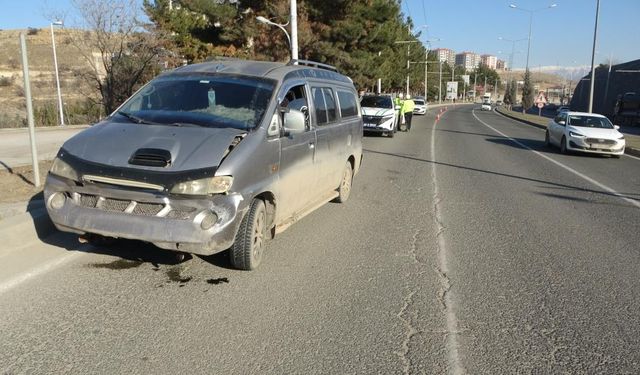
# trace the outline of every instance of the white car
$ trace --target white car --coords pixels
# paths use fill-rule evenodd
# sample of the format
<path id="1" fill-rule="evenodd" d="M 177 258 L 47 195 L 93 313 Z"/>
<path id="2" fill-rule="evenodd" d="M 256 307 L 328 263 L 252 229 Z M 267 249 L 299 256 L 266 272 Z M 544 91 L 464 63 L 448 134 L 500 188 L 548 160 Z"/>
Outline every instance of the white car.
<path id="1" fill-rule="evenodd" d="M 545 135 L 545 143 L 547 146 L 554 145 L 560 147 L 561 153 L 567 153 L 571 151 L 612 155 L 617 158 L 624 153 L 625 147 L 625 142 L 624 135 L 618 131 L 619 126 L 612 124 L 605 116 L 590 113 L 565 111 L 559 114 L 549 122 Z"/>
<path id="2" fill-rule="evenodd" d="M 491 111 L 492 109 L 492 107 L 490 103 L 483 103 L 481 107 L 481 110 L 485 111 L 486 110 Z"/>
<path id="3" fill-rule="evenodd" d="M 414 99 L 415 106 L 413 110 L 413 114 L 420 115 L 425 115 L 427 110 L 427 105 L 423 99 Z"/>
<path id="4" fill-rule="evenodd" d="M 397 130 L 398 114 L 394 105 L 392 97 L 389 95 L 366 95 L 361 98 L 361 103 L 364 132 L 373 132 L 385 134 L 392 138 Z"/>

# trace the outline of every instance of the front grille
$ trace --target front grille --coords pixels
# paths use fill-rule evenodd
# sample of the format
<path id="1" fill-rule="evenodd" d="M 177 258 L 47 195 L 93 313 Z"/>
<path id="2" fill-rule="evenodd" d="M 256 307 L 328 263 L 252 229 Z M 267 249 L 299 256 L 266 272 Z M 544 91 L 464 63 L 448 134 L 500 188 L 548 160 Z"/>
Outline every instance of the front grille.
<path id="1" fill-rule="evenodd" d="M 100 208 L 104 210 L 114 212 L 124 212 L 131 202 L 132 201 L 124 200 L 120 200 L 107 198 L 100 204 L 99 208 Z"/>
<path id="2" fill-rule="evenodd" d="M 379 125 L 382 119 L 382 117 L 378 116 L 363 116 L 363 122 L 367 124 L 372 124 Z"/>
<path id="3" fill-rule="evenodd" d="M 586 143 L 593 144 L 611 145 L 615 145 L 616 143 L 616 141 L 614 140 L 606 139 L 590 138 L 586 138 L 585 141 Z"/>
<path id="4" fill-rule="evenodd" d="M 85 194 L 81 195 L 80 196 L 79 202 L 81 206 L 89 208 L 95 208 L 98 200 L 98 197 L 94 195 L 83 195 Z"/>
<path id="5" fill-rule="evenodd" d="M 132 213 L 138 215 L 151 216 L 155 216 L 164 208 L 164 204 L 154 203 L 137 203 Z"/>
<path id="6" fill-rule="evenodd" d="M 195 208 L 183 208 L 179 209 L 174 209 L 168 213 L 167 218 L 174 219 L 185 220 L 189 220 L 191 216 L 196 210 Z"/>
<path id="7" fill-rule="evenodd" d="M 127 200 L 100 197 L 95 195 L 85 194 L 77 194 L 76 204 L 86 208 L 98 209 L 110 212 L 116 212 L 125 213 L 127 208 L 131 205 L 133 201 Z M 130 214 L 141 216 L 155 217 L 167 206 L 162 203 L 135 202 L 135 205 Z M 189 207 L 180 207 L 178 208 L 172 208 L 164 217 L 171 219 L 188 220 L 192 217 L 197 208 Z"/>

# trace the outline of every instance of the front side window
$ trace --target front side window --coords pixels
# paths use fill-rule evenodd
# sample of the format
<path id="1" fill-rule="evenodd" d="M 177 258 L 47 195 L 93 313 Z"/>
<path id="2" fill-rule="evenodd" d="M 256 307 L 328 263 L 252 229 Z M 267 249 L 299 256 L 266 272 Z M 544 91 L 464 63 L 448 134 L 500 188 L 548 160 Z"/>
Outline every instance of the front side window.
<path id="1" fill-rule="evenodd" d="M 241 129 L 250 129 L 258 126 L 269 104 L 275 85 L 271 80 L 223 75 L 191 74 L 183 75 L 178 74 L 159 78 L 152 81 L 127 101 L 118 112 L 118 116 L 137 119 L 135 122 L 174 125 L 193 125 L 207 127 L 231 127 Z"/>

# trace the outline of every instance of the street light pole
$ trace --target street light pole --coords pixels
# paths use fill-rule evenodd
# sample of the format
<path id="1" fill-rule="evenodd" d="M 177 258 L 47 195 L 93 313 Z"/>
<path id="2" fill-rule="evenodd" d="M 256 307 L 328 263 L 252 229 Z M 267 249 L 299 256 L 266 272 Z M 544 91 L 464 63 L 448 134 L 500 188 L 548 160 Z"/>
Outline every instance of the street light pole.
<path id="1" fill-rule="evenodd" d="M 281 24 L 276 23 L 262 16 L 257 16 L 256 19 L 258 22 L 270 25 L 275 26 L 281 29 L 285 34 L 291 50 L 291 59 L 296 61 L 297 57 L 297 46 L 295 52 L 296 54 L 294 59 L 294 49 L 291 38 L 290 38 L 289 34 L 285 28 L 289 23 Z"/>
<path id="2" fill-rule="evenodd" d="M 528 44 L 527 51 L 526 66 L 525 71 L 528 71 L 529 65 L 529 60 L 531 40 L 532 24 L 533 14 L 536 12 L 544 10 L 553 8 L 557 6 L 558 5 L 554 3 L 546 7 L 532 10 L 526 9 L 519 7 L 514 4 L 510 4 L 509 6 L 510 8 L 520 10 L 529 13 L 530 17 L 529 22 L 529 27 Z"/>
<path id="3" fill-rule="evenodd" d="M 595 22 L 593 43 L 591 63 L 591 76 L 589 97 L 588 112 L 593 114 L 593 102 L 595 79 L 595 57 L 597 41 L 597 36 L 598 22 L 599 14 L 600 0 L 596 0 L 596 15 Z"/>
<path id="4" fill-rule="evenodd" d="M 53 53 L 54 65 L 56 81 L 58 102 L 59 118 L 60 122 L 60 126 L 65 126 L 64 119 L 63 104 L 62 102 L 60 85 L 59 74 L 57 59 L 56 47 L 54 33 L 53 25 L 60 26 L 64 25 L 62 21 L 53 21 L 50 25 Z"/>
<path id="5" fill-rule="evenodd" d="M 439 81 L 438 100 L 439 104 L 443 103 L 442 102 L 442 94 L 441 96 L 442 88 L 442 61 L 443 60 L 439 59 Z"/>
<path id="6" fill-rule="evenodd" d="M 291 34 L 291 41 L 290 39 L 291 48 L 292 60 L 298 60 L 298 44 L 297 21 L 297 0 L 290 0 L 290 12 Z"/>

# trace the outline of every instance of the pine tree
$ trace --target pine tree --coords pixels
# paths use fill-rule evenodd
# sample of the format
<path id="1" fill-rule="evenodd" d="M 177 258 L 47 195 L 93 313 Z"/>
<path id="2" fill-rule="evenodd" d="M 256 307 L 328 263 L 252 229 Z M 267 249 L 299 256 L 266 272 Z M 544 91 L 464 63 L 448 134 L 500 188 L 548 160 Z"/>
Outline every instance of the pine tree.
<path id="1" fill-rule="evenodd" d="M 522 97 L 522 109 L 523 113 L 534 105 L 534 98 L 533 87 L 532 87 L 530 71 L 527 69 L 524 76 L 524 81 Z"/>

